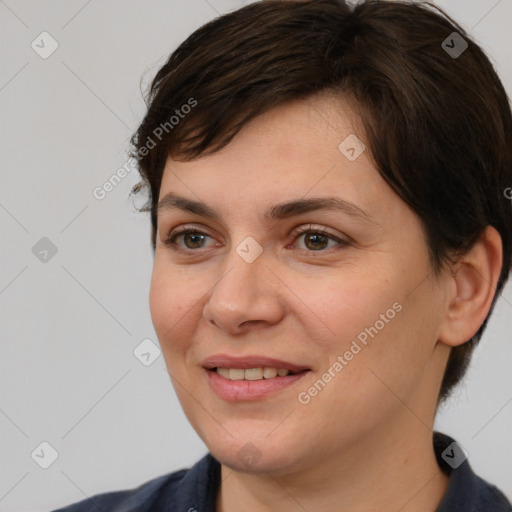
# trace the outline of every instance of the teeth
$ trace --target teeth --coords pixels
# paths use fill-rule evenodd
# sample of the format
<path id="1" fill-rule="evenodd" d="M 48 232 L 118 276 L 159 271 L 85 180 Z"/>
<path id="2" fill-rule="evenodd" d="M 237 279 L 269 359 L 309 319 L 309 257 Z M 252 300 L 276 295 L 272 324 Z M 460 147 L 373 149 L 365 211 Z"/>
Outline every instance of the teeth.
<path id="1" fill-rule="evenodd" d="M 217 373 L 223 377 L 229 379 L 229 369 L 225 368 L 217 368 Z"/>
<path id="2" fill-rule="evenodd" d="M 245 370 L 243 369 L 229 369 L 229 378 L 232 380 L 243 380 L 245 375 Z"/>
<path id="3" fill-rule="evenodd" d="M 266 367 L 263 370 L 263 377 L 267 379 L 270 378 L 276 377 L 278 373 L 278 371 L 276 368 Z"/>
<path id="4" fill-rule="evenodd" d="M 246 369 L 244 373 L 245 373 L 245 379 L 248 380 L 259 380 L 263 379 L 263 369 L 261 368 L 255 368 L 251 369 Z"/>
<path id="5" fill-rule="evenodd" d="M 252 381 L 273 378 L 278 376 L 282 377 L 290 374 L 289 370 L 270 367 L 263 367 L 247 369 L 231 368 L 223 368 L 219 367 L 215 369 L 219 375 L 227 379 L 234 380 L 248 380 Z"/>

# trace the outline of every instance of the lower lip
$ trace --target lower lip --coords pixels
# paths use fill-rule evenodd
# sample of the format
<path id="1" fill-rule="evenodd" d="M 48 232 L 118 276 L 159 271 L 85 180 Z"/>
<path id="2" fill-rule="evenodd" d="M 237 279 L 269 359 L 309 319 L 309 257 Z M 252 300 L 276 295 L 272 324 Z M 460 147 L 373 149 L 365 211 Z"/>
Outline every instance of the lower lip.
<path id="1" fill-rule="evenodd" d="M 216 371 L 206 369 L 210 385 L 214 392 L 222 399 L 230 401 L 250 401 L 260 399 L 294 384 L 305 376 L 310 371 L 305 371 L 297 374 L 280 377 L 250 381 L 251 380 L 233 380 L 227 379 L 219 375 Z"/>

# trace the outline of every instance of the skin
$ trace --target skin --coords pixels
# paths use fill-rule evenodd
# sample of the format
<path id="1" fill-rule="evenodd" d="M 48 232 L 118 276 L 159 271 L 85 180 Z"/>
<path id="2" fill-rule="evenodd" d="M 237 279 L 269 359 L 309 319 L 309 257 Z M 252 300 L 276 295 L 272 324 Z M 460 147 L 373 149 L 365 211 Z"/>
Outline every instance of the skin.
<path id="1" fill-rule="evenodd" d="M 170 192 L 206 203 L 221 215 L 219 221 L 174 209 L 160 212 L 150 296 L 151 315 L 171 379 L 186 416 L 221 467 L 222 481 L 217 501 L 218 512 L 287 510 L 388 511 L 435 511 L 446 490 L 449 478 L 437 466 L 432 445 L 432 431 L 441 381 L 451 347 L 462 343 L 476 332 L 489 311 L 501 266 L 501 240 L 494 228 L 488 228 L 469 253 L 437 276 L 432 272 L 423 231 L 418 218 L 377 173 L 367 150 L 351 162 L 337 148 L 353 132 L 364 141 L 355 110 L 346 102 L 324 93 L 277 107 L 246 125 L 230 144 L 217 153 L 187 162 L 169 157 L 162 180 L 160 199 Z M 211 390 L 202 362 L 206 357 L 221 353 L 236 355 L 263 355 L 309 366 L 311 370 L 301 381 L 258 401 L 240 403 L 222 400 Z M 354 218 L 342 212 L 318 211 L 266 223 L 261 214 L 271 205 L 287 200 L 335 195 L 363 209 L 374 221 Z M 298 394 L 308 390 L 350 347 L 358 334 L 374 324 L 397 302 L 402 308 L 306 406 L 298 401 Z M 240 257 L 235 248 L 249 235 L 262 247 L 263 253 L 250 264 Z M 205 233 L 204 238 L 177 237 L 174 246 L 164 244 L 170 232 L 185 225 Z M 244 463 L 238 453 L 250 442 L 257 455 L 251 463 Z M 325 237 L 309 240 L 317 227 L 349 243 L 344 245 Z M 309 229 L 308 233 L 293 237 L 293 232 Z"/>

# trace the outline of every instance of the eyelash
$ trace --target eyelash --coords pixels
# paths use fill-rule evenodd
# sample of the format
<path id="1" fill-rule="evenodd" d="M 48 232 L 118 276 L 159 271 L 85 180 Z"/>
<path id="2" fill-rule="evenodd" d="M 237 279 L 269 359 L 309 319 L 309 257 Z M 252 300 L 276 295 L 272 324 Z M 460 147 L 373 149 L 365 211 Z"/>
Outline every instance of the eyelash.
<path id="1" fill-rule="evenodd" d="M 204 235 L 211 238 L 208 234 L 194 228 L 186 228 L 186 227 L 177 232 L 171 232 L 165 241 L 164 244 L 171 247 L 174 251 L 186 253 L 187 252 L 201 252 L 205 248 L 193 249 L 183 249 L 178 247 L 175 241 L 177 237 L 190 234 Z M 321 228 L 310 225 L 309 227 L 300 231 L 292 233 L 292 242 L 294 242 L 302 236 L 306 234 L 317 234 L 325 236 L 330 239 L 335 241 L 339 244 L 338 248 L 342 248 L 351 244 L 348 241 L 340 239 Z M 334 248 L 329 249 L 319 249 L 318 251 L 303 249 L 298 250 L 310 253 L 321 252 L 328 252 Z"/>

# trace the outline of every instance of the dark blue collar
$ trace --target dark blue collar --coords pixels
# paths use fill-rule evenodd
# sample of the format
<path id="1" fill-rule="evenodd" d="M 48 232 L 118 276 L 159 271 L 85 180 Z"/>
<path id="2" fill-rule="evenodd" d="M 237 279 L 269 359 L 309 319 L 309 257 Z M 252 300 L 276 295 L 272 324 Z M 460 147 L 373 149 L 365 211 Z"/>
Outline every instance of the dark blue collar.
<path id="1" fill-rule="evenodd" d="M 457 456 L 457 448 L 448 449 L 455 441 L 445 434 L 434 432 L 434 449 L 438 463 L 442 470 L 451 477 L 445 495 L 436 512 L 508 512 L 512 511 L 511 505 L 501 491 L 478 476 L 473 471 L 467 458 L 454 470 L 447 461 L 452 460 Z"/>

